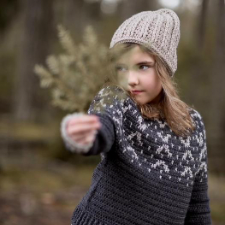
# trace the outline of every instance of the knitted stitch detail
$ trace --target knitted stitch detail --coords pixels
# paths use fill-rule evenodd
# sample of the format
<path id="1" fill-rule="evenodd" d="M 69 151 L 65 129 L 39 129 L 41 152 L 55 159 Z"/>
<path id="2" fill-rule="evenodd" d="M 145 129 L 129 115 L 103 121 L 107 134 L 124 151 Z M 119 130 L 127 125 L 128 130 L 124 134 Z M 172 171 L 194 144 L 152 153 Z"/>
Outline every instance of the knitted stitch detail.
<path id="1" fill-rule="evenodd" d="M 100 91 L 91 103 L 88 113 L 97 115 L 105 120 L 101 128 L 101 132 L 109 134 L 114 132 L 113 139 L 108 142 L 106 152 L 104 147 L 100 149 L 102 157 L 93 174 L 91 186 L 73 214 L 72 225 L 90 225 L 92 224 L 101 225 L 198 225 L 202 224 L 207 225 L 212 225 L 210 214 L 209 199 L 207 192 L 208 188 L 207 165 L 206 135 L 203 121 L 199 113 L 195 110 L 190 110 L 190 113 L 196 125 L 196 129 L 190 136 L 185 138 L 177 136 L 170 128 L 164 120 L 156 119 L 144 119 L 141 115 L 141 113 L 134 101 L 130 98 L 118 87 L 112 87 L 108 86 Z M 96 152 L 95 145 L 89 151 L 89 153 Z M 109 150 L 109 143 L 111 143 L 111 147 Z"/>
<path id="2" fill-rule="evenodd" d="M 159 178 L 171 179 L 170 168 L 175 162 L 179 162 L 179 166 L 176 167 L 174 171 L 177 182 L 185 182 L 187 186 L 192 185 L 194 176 L 198 173 L 202 172 L 202 175 L 206 177 L 207 168 L 206 161 L 206 150 L 205 131 L 201 116 L 196 110 L 192 110 L 191 115 L 196 123 L 198 132 L 195 131 L 194 135 L 185 138 L 177 136 L 170 128 L 166 121 L 155 119 L 152 121 L 148 121 L 141 116 L 140 111 L 132 100 L 124 94 L 120 88 L 115 87 L 113 88 L 108 86 L 108 87 L 101 90 L 98 94 L 90 107 L 89 112 L 96 113 L 103 113 L 110 112 L 112 118 L 115 124 L 117 136 L 120 137 L 119 141 L 122 153 L 131 155 L 130 163 L 138 163 L 141 168 L 142 163 L 149 174 L 153 168 L 156 172 L 157 171 Z M 158 159 L 150 160 L 153 159 L 153 154 L 150 155 L 150 159 L 147 159 L 143 151 L 137 151 L 136 148 L 144 145 L 148 146 L 148 150 L 158 155 Z M 126 126 L 134 129 L 134 131 L 125 130 L 123 124 L 127 124 Z M 161 132 L 157 131 L 160 128 L 165 128 Z M 129 120 L 123 120 L 123 118 L 129 118 Z M 133 112 L 127 109 L 134 109 Z M 201 149 L 200 153 L 196 149 Z M 179 148 L 176 149 L 176 144 Z M 113 100 L 114 102 L 109 102 Z"/>
<path id="3" fill-rule="evenodd" d="M 130 42 L 133 43 L 143 44 L 150 49 L 155 51 L 160 55 L 164 62 L 170 70 L 170 74 L 172 77 L 177 69 L 177 57 L 176 50 L 179 42 L 180 36 L 180 21 L 176 13 L 169 9 L 161 9 L 154 11 L 146 11 L 138 13 L 129 18 L 122 23 L 116 31 L 113 36 L 110 44 L 110 48 L 112 48 L 116 45 L 120 43 Z"/>
<path id="4" fill-rule="evenodd" d="M 104 222 L 97 220 L 99 219 L 94 218 L 94 216 L 89 213 L 80 206 L 78 207 L 77 207 L 73 214 L 71 222 L 72 222 L 71 225 L 107 225 L 106 223 L 102 223 Z"/>

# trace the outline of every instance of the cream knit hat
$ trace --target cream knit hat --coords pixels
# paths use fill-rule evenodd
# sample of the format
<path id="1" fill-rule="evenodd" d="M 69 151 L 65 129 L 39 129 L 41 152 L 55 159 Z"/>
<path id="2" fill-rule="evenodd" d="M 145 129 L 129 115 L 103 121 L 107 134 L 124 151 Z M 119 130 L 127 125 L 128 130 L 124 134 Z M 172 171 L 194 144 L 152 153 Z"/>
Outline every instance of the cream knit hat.
<path id="1" fill-rule="evenodd" d="M 169 9 L 161 9 L 154 11 L 144 11 L 134 15 L 123 22 L 116 31 L 113 36 L 110 44 L 110 48 L 114 47 L 116 44 L 128 42 L 141 44 L 145 46 L 154 52 L 155 52 L 161 57 L 165 64 L 170 70 L 170 75 L 173 76 L 177 68 L 177 55 L 176 50 L 179 42 L 180 36 L 180 21 L 176 13 Z"/>

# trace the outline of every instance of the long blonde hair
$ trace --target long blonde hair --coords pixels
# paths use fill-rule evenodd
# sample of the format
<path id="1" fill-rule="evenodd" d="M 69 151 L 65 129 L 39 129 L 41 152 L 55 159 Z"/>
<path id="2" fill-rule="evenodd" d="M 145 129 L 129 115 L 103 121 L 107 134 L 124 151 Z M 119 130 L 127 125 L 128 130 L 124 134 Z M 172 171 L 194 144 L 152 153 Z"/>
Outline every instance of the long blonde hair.
<path id="1" fill-rule="evenodd" d="M 145 52 L 152 56 L 155 60 L 155 68 L 156 72 L 160 79 L 162 86 L 162 90 L 160 94 L 160 100 L 156 103 L 149 103 L 142 105 L 138 104 L 138 103 L 127 90 L 123 89 L 125 88 L 118 83 L 117 85 L 129 94 L 129 95 L 137 105 L 139 108 L 143 117 L 145 118 L 152 119 L 156 118 L 165 120 L 173 132 L 179 136 L 185 137 L 189 135 L 195 129 L 195 125 L 193 120 L 190 114 L 191 107 L 186 104 L 186 103 L 182 101 L 178 95 L 177 85 L 175 81 L 171 78 L 170 74 L 171 74 L 169 69 L 159 55 L 155 52 L 139 44 L 133 43 L 124 43 L 119 44 L 120 50 L 120 53 L 122 48 L 122 53 L 126 52 L 137 45 Z M 111 60 L 114 61 L 117 56 L 115 56 L 115 52 L 116 46 L 111 51 Z M 113 79 L 109 79 L 109 83 L 113 83 Z"/>

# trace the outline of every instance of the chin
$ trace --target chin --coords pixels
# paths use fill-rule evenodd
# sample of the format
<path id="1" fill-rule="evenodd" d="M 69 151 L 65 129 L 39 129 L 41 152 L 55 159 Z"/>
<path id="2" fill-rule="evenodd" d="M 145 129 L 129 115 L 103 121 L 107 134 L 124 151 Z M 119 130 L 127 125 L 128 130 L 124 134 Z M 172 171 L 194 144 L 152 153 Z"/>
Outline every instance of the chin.
<path id="1" fill-rule="evenodd" d="M 148 103 L 148 101 L 141 101 L 135 100 L 137 101 L 139 105 L 144 105 Z"/>

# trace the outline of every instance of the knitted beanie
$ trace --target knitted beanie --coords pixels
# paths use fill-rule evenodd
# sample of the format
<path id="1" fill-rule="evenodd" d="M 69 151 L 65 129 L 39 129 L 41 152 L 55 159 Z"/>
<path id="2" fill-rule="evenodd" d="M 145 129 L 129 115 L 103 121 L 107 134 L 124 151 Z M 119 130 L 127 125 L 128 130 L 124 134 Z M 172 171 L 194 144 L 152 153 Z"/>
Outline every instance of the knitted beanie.
<path id="1" fill-rule="evenodd" d="M 171 76 L 173 76 L 177 68 L 177 55 L 176 50 L 179 42 L 180 36 L 180 21 L 176 13 L 169 9 L 160 9 L 155 11 L 144 11 L 134 15 L 123 22 L 116 31 L 113 36 L 110 44 L 110 48 L 113 48 L 116 44 L 128 42 L 141 44 L 158 54 L 166 66 L 169 70 Z"/>

